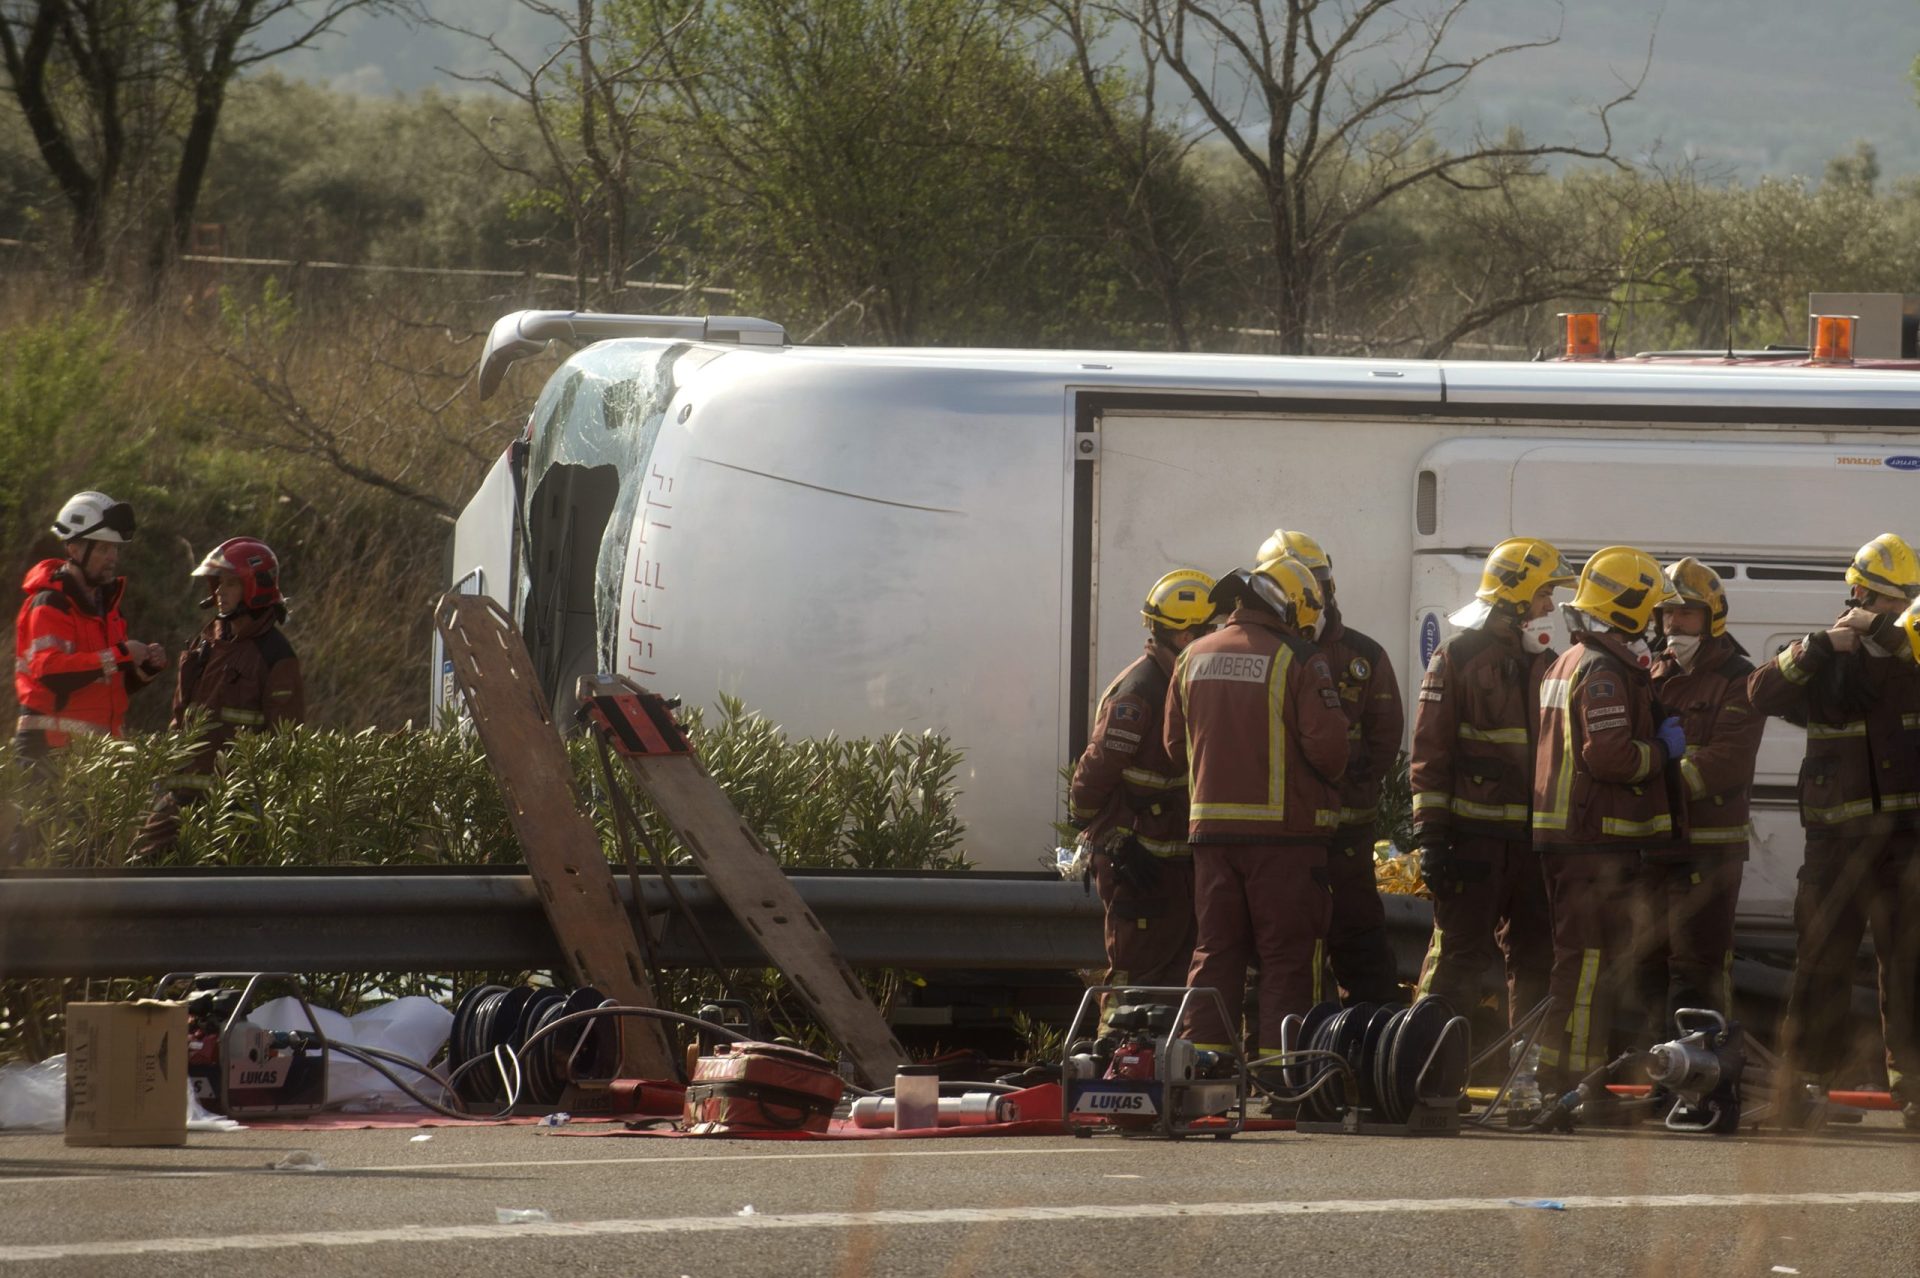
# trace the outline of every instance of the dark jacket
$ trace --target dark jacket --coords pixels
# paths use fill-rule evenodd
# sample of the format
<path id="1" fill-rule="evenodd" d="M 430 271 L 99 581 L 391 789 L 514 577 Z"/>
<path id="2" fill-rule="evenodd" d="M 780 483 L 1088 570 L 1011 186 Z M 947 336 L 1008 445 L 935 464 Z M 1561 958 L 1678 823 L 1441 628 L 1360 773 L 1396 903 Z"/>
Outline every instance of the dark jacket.
<path id="1" fill-rule="evenodd" d="M 1347 722 L 1328 662 L 1306 639 L 1285 629 L 1275 617 L 1258 608 L 1242 607 L 1220 629 L 1193 642 L 1179 657 L 1166 713 L 1164 741 L 1172 765 L 1188 774 L 1191 843 L 1326 842 L 1338 824 L 1340 780 L 1348 757 Z"/>
<path id="2" fill-rule="evenodd" d="M 16 621 L 16 694 L 21 710 L 19 731 L 45 733 L 48 746 L 63 747 L 71 735 L 121 735 L 130 695 L 153 678 L 129 658 L 126 645 L 129 630 L 119 608 L 126 581 L 119 577 L 98 593 L 82 586 L 66 568 L 66 560 L 42 560 L 27 573 L 22 585 L 26 596 Z"/>
<path id="3" fill-rule="evenodd" d="M 297 655 L 278 626 L 274 612 L 211 622 L 180 656 L 171 723 L 175 730 L 185 726 L 189 713 L 196 707 L 205 711 L 209 722 L 208 734 L 186 770 L 189 775 L 208 775 L 238 731 L 301 723 L 305 712 L 303 679 Z"/>
<path id="4" fill-rule="evenodd" d="M 1343 828 L 1372 825 L 1378 814 L 1381 783 L 1397 759 L 1405 723 L 1405 714 L 1395 673 L 1383 647 L 1366 635 L 1346 628 L 1336 616 L 1315 643 L 1331 669 L 1348 722 L 1349 757 L 1341 780 L 1339 822 Z"/>
<path id="5" fill-rule="evenodd" d="M 1554 663 L 1542 681 L 1534 773 L 1532 825 L 1535 847 L 1547 853 L 1641 849 L 1671 844 L 1674 827 L 1665 775 L 1667 751 L 1657 737 L 1651 680 L 1621 639 L 1611 634 L 1582 634 Z"/>
<path id="6" fill-rule="evenodd" d="M 1540 684 L 1555 655 L 1550 652 L 1526 654 L 1517 625 L 1508 617 L 1490 617 L 1483 627 L 1451 636 L 1430 659 L 1416 702 L 1409 776 L 1415 826 L 1423 843 L 1444 840 L 1456 833 L 1528 842 Z"/>
<path id="7" fill-rule="evenodd" d="M 1075 767 L 1070 785 L 1070 810 L 1074 824 L 1085 829 L 1090 846 L 1100 847 L 1104 837 L 1117 828 L 1132 829 L 1140 845 L 1158 856 L 1188 855 L 1186 776 L 1168 758 L 1163 738 L 1163 717 L 1173 669 L 1173 655 L 1149 639 L 1145 652 L 1123 671 L 1104 691 L 1089 742 Z"/>
<path id="8" fill-rule="evenodd" d="M 1920 827 L 1920 669 L 1896 656 L 1878 657 L 1861 651 L 1837 653 L 1823 630 L 1794 642 L 1750 675 L 1746 689 L 1756 711 L 1805 723 L 1808 747 L 1799 778 L 1798 793 L 1802 823 L 1809 839 L 1858 837 L 1876 829 Z"/>
<path id="9" fill-rule="evenodd" d="M 1659 713 L 1680 717 L 1687 740 L 1685 755 L 1677 763 L 1682 840 L 1672 855 L 1746 858 L 1749 850 L 1749 805 L 1755 762 L 1766 720 L 1754 710 L 1747 695 L 1747 681 L 1753 669 L 1732 639 L 1725 636 L 1704 640 L 1692 672 L 1664 653 L 1650 671 Z"/>

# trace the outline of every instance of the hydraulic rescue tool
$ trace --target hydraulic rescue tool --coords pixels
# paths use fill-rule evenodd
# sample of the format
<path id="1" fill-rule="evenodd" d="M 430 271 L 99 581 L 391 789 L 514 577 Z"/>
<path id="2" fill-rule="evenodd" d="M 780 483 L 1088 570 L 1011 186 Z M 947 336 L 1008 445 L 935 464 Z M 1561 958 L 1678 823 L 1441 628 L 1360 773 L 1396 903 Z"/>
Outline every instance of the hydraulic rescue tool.
<path id="1" fill-rule="evenodd" d="M 1731 1134 L 1738 1130 L 1742 1116 L 1742 1084 L 1748 1058 L 1746 1034 L 1738 1024 L 1730 1024 L 1719 1012 L 1705 1009 L 1681 1009 L 1674 1015 L 1680 1038 L 1651 1048 L 1646 1068 L 1653 1085 L 1679 1098 L 1666 1115 L 1665 1126 L 1674 1131 Z"/>
<path id="2" fill-rule="evenodd" d="M 1245 1063 L 1199 1047 L 1176 1033 L 1196 1000 L 1211 999 L 1224 1024 L 1227 1010 L 1218 991 L 1210 988 L 1094 986 L 1086 990 L 1066 1036 L 1067 1048 L 1062 1064 L 1063 1120 L 1076 1136 L 1089 1136 L 1100 1130 L 1175 1139 L 1197 1134 L 1228 1138 L 1245 1128 L 1248 1079 Z M 1107 1033 L 1094 1037 L 1104 1001 L 1113 1000 Z"/>
<path id="3" fill-rule="evenodd" d="M 308 1003 L 299 976 L 286 973 L 179 973 L 163 975 L 152 993 L 157 1000 L 177 996 L 182 986 L 188 1018 L 187 1071 L 191 1093 L 207 1111 L 231 1118 L 297 1118 L 319 1113 L 326 1105 L 328 1074 L 326 1039 Z M 289 990 L 307 1019 L 308 1029 L 268 1029 L 248 1019 L 264 981 Z"/>

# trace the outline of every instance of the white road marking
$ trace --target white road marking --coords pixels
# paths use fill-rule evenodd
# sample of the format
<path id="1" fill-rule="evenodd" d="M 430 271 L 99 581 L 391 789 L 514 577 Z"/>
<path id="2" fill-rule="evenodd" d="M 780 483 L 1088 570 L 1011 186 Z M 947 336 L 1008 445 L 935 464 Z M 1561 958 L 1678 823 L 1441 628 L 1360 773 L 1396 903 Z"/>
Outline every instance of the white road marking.
<path id="1" fill-rule="evenodd" d="M 506 1225 L 414 1226 L 363 1230 L 161 1238 L 40 1245 L 0 1245 L 0 1263 L 167 1254 L 268 1251 L 305 1247 L 343 1247 L 450 1242 L 544 1240 L 626 1236 L 722 1233 L 767 1230 L 832 1230 L 896 1226 L 933 1226 L 1110 1220 L 1177 1219 L 1528 1211 L 1504 1198 L 1361 1199 L 1120 1205 L 1108 1204 L 706 1216 L 658 1219 L 622 1219 Z M 1920 1205 L 1920 1191 L 1578 1196 L 1557 1199 L 1568 1211 L 1689 1208 Z"/>
<path id="2" fill-rule="evenodd" d="M 838 1152 L 690 1155 L 665 1155 L 650 1157 L 539 1159 L 331 1167 L 298 1175 L 320 1177 L 341 1173 L 435 1171 L 583 1165 L 630 1165 L 832 1159 L 1090 1155 L 1126 1153 L 1117 1145 L 1077 1145 L 1073 1148 L 888 1150 L 863 1148 Z M 144 1179 L 200 1179 L 269 1173 L 264 1164 L 206 1170 L 91 1171 L 78 1164 L 72 1172 L 45 1176 L 0 1176 L 0 1186 L 43 1184 L 68 1184 L 78 1180 Z M 285 1177 L 295 1173 L 275 1172 L 276 1176 Z"/>

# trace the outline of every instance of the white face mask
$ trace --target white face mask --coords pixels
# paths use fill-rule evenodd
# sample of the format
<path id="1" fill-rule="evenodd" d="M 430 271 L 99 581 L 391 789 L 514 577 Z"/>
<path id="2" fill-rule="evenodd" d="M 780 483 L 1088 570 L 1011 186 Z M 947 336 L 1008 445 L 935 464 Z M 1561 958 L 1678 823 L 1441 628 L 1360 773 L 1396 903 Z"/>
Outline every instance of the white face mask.
<path id="1" fill-rule="evenodd" d="M 1627 642 L 1626 647 L 1642 669 L 1650 668 L 1652 660 L 1651 650 L 1645 637 L 1637 637 Z"/>
<path id="2" fill-rule="evenodd" d="M 1554 618 L 1549 615 L 1542 617 L 1523 621 L 1519 628 L 1523 649 L 1529 653 L 1538 653 L 1548 651 L 1551 647 L 1555 634 Z"/>
<path id="3" fill-rule="evenodd" d="M 1696 635 L 1668 635 L 1665 641 L 1666 649 L 1683 668 L 1691 670 L 1695 665 L 1704 637 Z"/>

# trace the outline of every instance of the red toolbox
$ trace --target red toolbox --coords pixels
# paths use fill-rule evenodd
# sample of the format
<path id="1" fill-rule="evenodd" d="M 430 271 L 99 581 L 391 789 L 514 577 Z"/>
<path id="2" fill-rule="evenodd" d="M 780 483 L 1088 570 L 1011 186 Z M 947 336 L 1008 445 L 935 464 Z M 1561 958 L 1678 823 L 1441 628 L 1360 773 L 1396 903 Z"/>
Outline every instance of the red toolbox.
<path id="1" fill-rule="evenodd" d="M 686 1094 L 684 1117 L 688 1132 L 699 1135 L 718 1135 L 736 1132 L 792 1131 L 825 1132 L 843 1091 L 842 1081 L 828 1060 L 798 1048 L 760 1042 L 739 1042 L 719 1045 L 712 1055 L 699 1057 Z"/>

